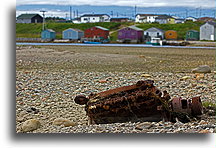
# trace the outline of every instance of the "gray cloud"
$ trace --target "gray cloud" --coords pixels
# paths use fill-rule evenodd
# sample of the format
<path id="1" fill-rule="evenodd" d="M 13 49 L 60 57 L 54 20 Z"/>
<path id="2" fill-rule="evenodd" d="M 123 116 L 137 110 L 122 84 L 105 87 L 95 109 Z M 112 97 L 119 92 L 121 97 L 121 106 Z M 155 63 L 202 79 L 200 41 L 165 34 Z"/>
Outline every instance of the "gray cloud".
<path id="1" fill-rule="evenodd" d="M 199 7 L 215 7 L 215 0 L 182 0 L 178 1 L 174 0 L 50 0 L 46 1 L 42 0 L 17 0 L 17 5 L 32 4 L 54 4 L 69 5 L 67 4 L 74 5 L 102 5 L 100 6 L 108 5 L 127 6 L 132 6 L 136 5 L 142 7 L 161 6 L 180 6 Z"/>

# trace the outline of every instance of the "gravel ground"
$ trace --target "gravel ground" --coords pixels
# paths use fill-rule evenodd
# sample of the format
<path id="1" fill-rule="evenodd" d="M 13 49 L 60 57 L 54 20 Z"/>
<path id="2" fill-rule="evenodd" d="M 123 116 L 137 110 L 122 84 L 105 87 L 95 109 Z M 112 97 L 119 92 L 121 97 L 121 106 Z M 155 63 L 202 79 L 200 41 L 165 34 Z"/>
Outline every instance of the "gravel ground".
<path id="1" fill-rule="evenodd" d="M 187 98 L 200 95 L 203 102 L 215 103 L 215 94 L 216 90 L 215 81 L 215 74 L 214 72 L 202 75 L 203 74 L 198 75 L 191 73 L 159 72 L 144 72 L 146 71 L 138 72 L 89 72 L 74 70 L 61 69 L 57 70 L 38 68 L 34 65 L 38 59 L 42 64 L 46 65 L 51 59 L 53 60 L 58 58 L 58 54 L 64 54 L 68 56 L 66 51 L 53 54 L 53 50 L 49 49 L 45 50 L 41 50 L 40 48 L 24 47 L 19 47 L 17 51 L 16 92 L 16 132 L 19 133 L 25 132 L 38 133 L 211 133 L 215 132 L 215 110 L 209 106 L 205 110 L 204 114 L 201 119 L 184 124 L 180 122 L 173 123 L 167 122 L 133 122 L 95 125 L 87 125 L 88 120 L 83 106 L 75 104 L 73 100 L 75 96 L 81 94 L 88 95 L 92 92 L 98 92 L 117 87 L 124 86 L 136 83 L 139 80 L 151 79 L 155 81 L 155 85 L 160 89 L 169 91 L 171 97 L 180 97 Z M 40 125 L 36 129 L 29 131 L 24 131 L 23 126 L 26 121 L 32 119 L 39 121 Z M 57 61 L 52 65 L 59 64 Z M 41 56 L 37 55 L 42 52 Z M 30 58 L 32 62 L 28 62 Z M 103 79 L 103 83 L 99 81 Z M 35 51 L 33 53 L 28 51 Z M 67 60 L 67 58 L 61 60 Z M 147 76 L 143 74 L 149 74 Z"/>

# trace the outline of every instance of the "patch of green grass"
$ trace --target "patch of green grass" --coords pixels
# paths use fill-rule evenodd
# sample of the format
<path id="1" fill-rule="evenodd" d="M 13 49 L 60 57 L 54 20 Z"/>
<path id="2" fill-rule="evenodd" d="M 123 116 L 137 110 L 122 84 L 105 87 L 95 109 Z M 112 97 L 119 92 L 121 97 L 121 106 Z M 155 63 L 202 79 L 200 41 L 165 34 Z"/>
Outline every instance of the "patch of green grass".
<path id="1" fill-rule="evenodd" d="M 203 107 L 212 109 L 216 110 L 216 104 L 208 101 L 204 101 L 206 102 L 202 102 Z"/>

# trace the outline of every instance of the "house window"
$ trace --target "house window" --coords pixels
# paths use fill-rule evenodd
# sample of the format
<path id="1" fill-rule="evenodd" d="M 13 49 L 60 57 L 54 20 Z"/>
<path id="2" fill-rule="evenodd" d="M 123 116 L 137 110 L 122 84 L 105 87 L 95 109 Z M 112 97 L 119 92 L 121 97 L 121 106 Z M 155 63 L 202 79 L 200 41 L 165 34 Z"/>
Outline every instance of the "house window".
<path id="1" fill-rule="evenodd" d="M 88 21 L 88 19 L 86 18 L 84 18 L 84 21 Z"/>
<path id="2" fill-rule="evenodd" d="M 122 34 L 122 32 L 119 32 L 120 37 Z"/>
<path id="3" fill-rule="evenodd" d="M 133 32 L 131 32 L 131 35 L 135 35 L 135 33 Z"/>

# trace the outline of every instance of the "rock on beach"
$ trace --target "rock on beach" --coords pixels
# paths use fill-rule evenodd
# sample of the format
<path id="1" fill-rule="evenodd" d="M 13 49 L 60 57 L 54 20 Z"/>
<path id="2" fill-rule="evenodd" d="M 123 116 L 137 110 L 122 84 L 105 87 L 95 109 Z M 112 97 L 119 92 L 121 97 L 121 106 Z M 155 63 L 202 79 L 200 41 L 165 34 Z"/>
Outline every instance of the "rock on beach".
<path id="1" fill-rule="evenodd" d="M 26 121 L 25 121 L 22 126 L 22 130 L 23 132 L 27 132 L 32 131 L 38 129 L 41 125 L 40 121 L 36 119 L 31 119 Z"/>
<path id="2" fill-rule="evenodd" d="M 191 72 L 194 73 L 211 73 L 211 70 L 209 66 L 207 65 L 200 65 L 200 66 L 194 69 L 193 68 Z"/>

